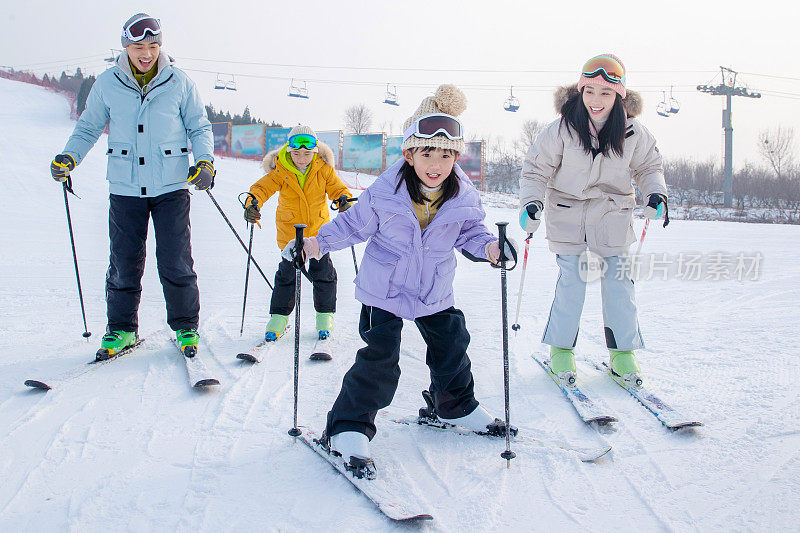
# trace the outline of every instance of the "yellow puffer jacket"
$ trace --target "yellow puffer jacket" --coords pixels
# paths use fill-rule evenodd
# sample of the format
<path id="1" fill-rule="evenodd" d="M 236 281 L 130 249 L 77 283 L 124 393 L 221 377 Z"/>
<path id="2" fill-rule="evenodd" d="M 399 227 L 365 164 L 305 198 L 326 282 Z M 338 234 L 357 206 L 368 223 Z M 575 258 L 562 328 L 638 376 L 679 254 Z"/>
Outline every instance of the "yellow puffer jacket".
<path id="1" fill-rule="evenodd" d="M 276 214 L 277 242 L 280 249 L 284 248 L 295 235 L 294 224 L 305 223 L 304 237 L 316 236 L 321 226 L 331 220 L 328 205 L 330 200 L 336 199 L 343 194 L 350 197 L 351 193 L 335 172 L 333 151 L 321 141 L 318 145 L 319 152 L 312 161 L 309 168 L 303 189 L 301 189 L 296 174 L 282 165 L 279 160 L 278 155 L 281 149 L 269 152 L 263 160 L 262 165 L 267 174 L 250 187 L 250 191 L 256 198 L 260 207 L 276 192 L 280 192 Z"/>

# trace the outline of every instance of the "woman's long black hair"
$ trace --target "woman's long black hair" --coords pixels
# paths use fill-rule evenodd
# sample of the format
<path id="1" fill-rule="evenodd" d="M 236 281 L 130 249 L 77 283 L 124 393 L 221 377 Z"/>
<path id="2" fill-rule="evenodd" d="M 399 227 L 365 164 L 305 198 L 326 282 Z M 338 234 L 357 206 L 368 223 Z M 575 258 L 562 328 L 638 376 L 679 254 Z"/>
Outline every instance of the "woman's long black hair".
<path id="1" fill-rule="evenodd" d="M 397 192 L 404 182 L 413 203 L 422 204 L 429 200 L 424 194 L 421 188 L 422 182 L 417 175 L 413 167 L 406 160 L 399 170 L 400 176 L 395 192 Z M 432 204 L 441 206 L 448 200 L 456 196 L 459 191 L 459 179 L 456 174 L 454 166 L 449 175 L 445 179 L 442 184 L 442 194 L 438 200 Z M 433 147 L 415 147 L 408 150 L 413 153 L 417 150 L 429 152 L 437 149 Z M 446 152 L 455 157 L 457 153 L 455 150 L 447 149 Z"/>
<path id="2" fill-rule="evenodd" d="M 627 114 L 624 108 L 621 96 L 617 93 L 611 112 L 605 124 L 598 134 L 598 152 L 607 157 L 611 151 L 618 156 L 622 157 L 626 128 Z M 577 135 L 581 145 L 586 153 L 594 153 L 591 140 L 591 131 L 589 125 L 589 114 L 583 102 L 583 89 L 571 97 L 561 107 L 562 123 L 566 123 L 569 129 Z"/>

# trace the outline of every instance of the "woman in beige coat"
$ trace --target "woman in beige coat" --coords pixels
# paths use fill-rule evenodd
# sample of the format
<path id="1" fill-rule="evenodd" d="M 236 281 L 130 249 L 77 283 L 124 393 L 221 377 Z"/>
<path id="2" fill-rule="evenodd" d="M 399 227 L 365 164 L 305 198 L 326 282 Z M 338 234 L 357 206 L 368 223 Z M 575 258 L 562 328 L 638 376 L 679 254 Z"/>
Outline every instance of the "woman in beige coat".
<path id="1" fill-rule="evenodd" d="M 614 55 L 604 54 L 591 59 L 585 64 L 577 85 L 559 88 L 555 94 L 555 107 L 562 117 L 549 125 L 537 138 L 526 155 L 520 179 L 520 223 L 528 234 L 537 230 L 543 210 L 549 247 L 555 254 L 560 271 L 552 307 L 542 342 L 551 346 L 550 367 L 566 385 L 576 383 L 574 352 L 585 295 L 586 272 L 579 272 L 580 256 L 588 250 L 601 257 L 605 263 L 601 284 L 606 343 L 610 353 L 611 368 L 632 383 L 641 383 L 640 372 L 633 350 L 644 347 L 638 324 L 633 282 L 630 275 L 629 246 L 636 240 L 632 224 L 635 203 L 634 180 L 649 203 L 644 215 L 654 218 L 666 214 L 667 196 L 661 156 L 651 133 L 633 117 L 641 113 L 641 99 L 638 93 L 627 90 L 624 66 Z"/>

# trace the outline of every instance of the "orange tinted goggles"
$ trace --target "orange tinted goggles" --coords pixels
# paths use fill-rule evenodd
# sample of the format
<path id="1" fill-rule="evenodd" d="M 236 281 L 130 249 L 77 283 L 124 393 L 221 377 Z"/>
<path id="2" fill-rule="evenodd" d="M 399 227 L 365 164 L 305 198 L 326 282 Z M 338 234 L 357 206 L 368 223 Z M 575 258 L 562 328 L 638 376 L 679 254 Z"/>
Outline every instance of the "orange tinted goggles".
<path id="1" fill-rule="evenodd" d="M 605 55 L 601 55 L 593 58 L 586 62 L 582 69 L 583 75 L 590 79 L 601 75 L 605 80 L 611 83 L 621 83 L 624 85 L 626 81 L 624 68 L 617 60 Z"/>

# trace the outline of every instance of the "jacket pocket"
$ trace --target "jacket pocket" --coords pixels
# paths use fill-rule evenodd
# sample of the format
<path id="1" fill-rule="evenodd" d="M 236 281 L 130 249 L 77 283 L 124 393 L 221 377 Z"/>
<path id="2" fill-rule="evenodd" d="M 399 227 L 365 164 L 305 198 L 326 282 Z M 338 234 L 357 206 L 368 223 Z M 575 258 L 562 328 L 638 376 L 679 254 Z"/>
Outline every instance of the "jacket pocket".
<path id="1" fill-rule="evenodd" d="M 427 305 L 432 305 L 445 299 L 451 295 L 457 262 L 455 256 L 452 255 L 436 265 L 433 276 L 432 284 L 431 288 L 421 300 Z"/>
<path id="2" fill-rule="evenodd" d="M 163 185 L 170 185 L 187 181 L 189 162 L 188 157 L 189 151 L 186 142 L 178 141 L 160 143 L 159 148 L 161 163 L 161 178 Z"/>
<path id="3" fill-rule="evenodd" d="M 112 183 L 117 183 L 132 184 L 132 163 L 133 159 L 132 146 L 126 143 L 109 142 L 107 153 L 108 159 L 106 179 Z"/>
<path id="4" fill-rule="evenodd" d="M 578 201 L 556 200 L 548 198 L 544 215 L 547 239 L 554 242 L 579 244 L 584 241 L 584 233 L 582 227 L 582 215 L 583 207 L 582 202 Z"/>
<path id="5" fill-rule="evenodd" d="M 356 284 L 360 289 L 381 299 L 386 299 L 389 295 L 392 285 L 392 281 L 398 263 L 401 259 L 399 255 L 383 248 L 370 243 L 365 250 L 356 280 Z"/>
<path id="6" fill-rule="evenodd" d="M 597 233 L 599 244 L 609 247 L 621 247 L 629 245 L 635 240 L 635 236 L 632 225 L 633 215 L 633 207 L 622 207 L 610 199 L 607 203 L 607 210 L 600 219 Z"/>

